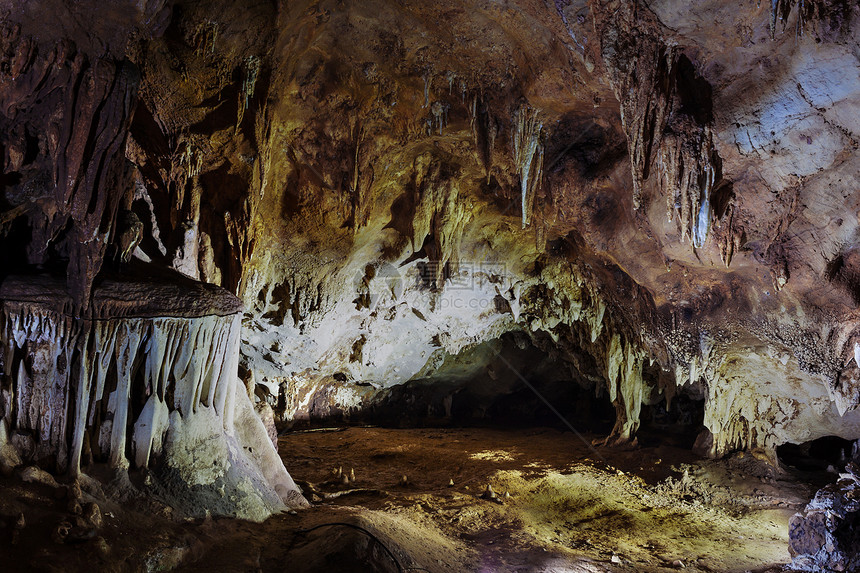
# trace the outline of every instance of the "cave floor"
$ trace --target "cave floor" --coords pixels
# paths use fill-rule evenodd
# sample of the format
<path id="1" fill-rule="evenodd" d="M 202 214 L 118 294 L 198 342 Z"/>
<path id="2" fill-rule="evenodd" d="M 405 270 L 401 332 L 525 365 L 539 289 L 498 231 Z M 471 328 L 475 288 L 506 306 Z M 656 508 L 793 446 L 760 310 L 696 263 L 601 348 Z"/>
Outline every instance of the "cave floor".
<path id="1" fill-rule="evenodd" d="M 314 508 L 283 519 L 281 542 L 258 539 L 251 531 L 274 525 L 252 526 L 192 569 L 202 571 L 241 553 L 240 547 L 258 547 L 252 553 L 263 571 L 275 571 L 301 554 L 308 571 L 341 571 L 320 553 L 326 529 L 283 542 L 294 535 L 283 529 L 297 520 L 304 529 L 331 522 L 355 523 L 373 532 L 396 554 L 404 568 L 414 567 L 433 572 L 474 571 L 659 571 L 683 568 L 698 571 L 777 571 L 788 562 L 788 519 L 813 493 L 809 486 L 753 457 L 740 455 L 719 462 L 695 458 L 688 450 L 669 445 L 639 447 L 635 449 L 592 448 L 588 443 L 597 436 L 578 436 L 553 429 L 391 429 L 352 428 L 289 433 L 279 439 L 280 453 L 295 479 L 319 494 Z M 355 482 L 345 485 L 333 475 L 335 468 L 355 472 Z M 480 498 L 489 483 L 498 494 L 498 502 Z M 380 571 L 385 560 L 376 553 Z M 405 474 L 408 485 L 399 484 Z"/>
<path id="2" fill-rule="evenodd" d="M 286 466 L 316 503 L 306 509 L 277 515 L 260 524 L 225 518 L 178 520 L 144 507 L 104 502 L 105 522 L 97 538 L 70 546 L 51 544 L 50 528 L 64 508 L 46 487 L 4 478 L 0 493 L 0 514 L 10 516 L 22 507 L 29 518 L 18 545 L 10 545 L 6 532 L 0 542 L 0 554 L 7 552 L 3 570 L 88 571 L 268 571 L 316 572 L 398 571 L 389 555 L 363 531 L 333 523 L 345 523 L 364 528 L 391 550 L 405 571 L 458 572 L 666 571 L 682 568 L 695 571 L 781 571 L 789 560 L 787 534 L 789 517 L 811 497 L 815 486 L 751 456 L 740 454 L 718 461 L 696 459 L 687 449 L 672 445 L 672 435 L 642 436 L 642 445 L 636 449 L 592 448 L 588 443 L 597 436 L 578 436 L 548 428 L 516 429 L 394 429 L 354 427 L 287 433 L 278 443 Z M 346 475 L 354 468 L 355 481 L 346 485 L 332 474 L 339 466 Z M 480 498 L 488 483 L 498 493 L 498 501 Z"/>

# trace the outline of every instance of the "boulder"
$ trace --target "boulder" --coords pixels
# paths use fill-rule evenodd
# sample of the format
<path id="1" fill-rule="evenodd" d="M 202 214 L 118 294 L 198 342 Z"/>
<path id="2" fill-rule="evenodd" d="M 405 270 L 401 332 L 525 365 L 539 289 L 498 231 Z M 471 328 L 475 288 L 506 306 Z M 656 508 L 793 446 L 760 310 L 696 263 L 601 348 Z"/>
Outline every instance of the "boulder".
<path id="1" fill-rule="evenodd" d="M 796 514 L 791 518 L 789 526 L 789 549 L 793 559 L 791 566 L 797 570 L 808 571 L 860 571 L 860 467 L 849 462 L 847 473 L 840 474 L 840 478 L 836 483 L 826 486 L 820 490 L 802 512 Z"/>

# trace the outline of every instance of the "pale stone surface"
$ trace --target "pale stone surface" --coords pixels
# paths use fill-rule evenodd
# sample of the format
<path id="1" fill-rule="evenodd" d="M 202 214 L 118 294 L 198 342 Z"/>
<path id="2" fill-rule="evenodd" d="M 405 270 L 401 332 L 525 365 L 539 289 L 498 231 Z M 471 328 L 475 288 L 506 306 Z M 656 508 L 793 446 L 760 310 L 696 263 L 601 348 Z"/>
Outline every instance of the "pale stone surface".
<path id="1" fill-rule="evenodd" d="M 8 433 L 8 424 L 5 418 L 0 419 L 0 472 L 5 476 L 10 475 L 14 469 L 22 463 L 20 456 L 16 448 L 10 443 Z"/>

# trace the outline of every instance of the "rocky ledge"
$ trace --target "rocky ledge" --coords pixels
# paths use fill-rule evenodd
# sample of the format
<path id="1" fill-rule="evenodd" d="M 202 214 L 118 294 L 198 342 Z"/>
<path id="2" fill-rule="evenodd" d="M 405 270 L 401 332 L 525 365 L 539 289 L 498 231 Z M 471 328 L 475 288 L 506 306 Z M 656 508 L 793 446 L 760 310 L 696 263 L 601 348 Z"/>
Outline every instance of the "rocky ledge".
<path id="1" fill-rule="evenodd" d="M 169 273 L 147 265 L 136 268 L 134 275 L 124 276 L 115 275 L 104 278 L 93 291 L 92 301 L 85 313 L 76 312 L 74 303 L 68 292 L 64 279 L 45 274 L 9 276 L 0 282 L 0 298 L 7 308 L 18 305 L 36 306 L 63 315 L 98 320 L 122 318 L 143 318 L 162 317 L 195 318 L 206 316 L 230 316 L 242 312 L 243 306 L 239 299 L 224 289 L 213 285 L 192 280 L 176 273 Z"/>

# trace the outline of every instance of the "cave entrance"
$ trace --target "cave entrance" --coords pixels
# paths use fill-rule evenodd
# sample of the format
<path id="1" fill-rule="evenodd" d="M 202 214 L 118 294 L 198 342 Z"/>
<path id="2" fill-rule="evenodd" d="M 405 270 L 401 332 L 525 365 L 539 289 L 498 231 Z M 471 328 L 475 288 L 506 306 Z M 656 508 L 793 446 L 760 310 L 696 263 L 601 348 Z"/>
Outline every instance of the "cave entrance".
<path id="1" fill-rule="evenodd" d="M 335 408 L 337 392 L 359 384 L 342 371 L 330 375 L 329 389 L 309 396 L 296 390 L 282 401 L 294 404 L 301 395 L 308 405 L 308 419 L 279 436 L 280 457 L 315 508 L 317 519 L 342 524 L 345 511 L 361 515 L 362 523 L 377 531 L 397 531 L 388 540 L 419 568 L 428 567 L 420 558 L 430 550 L 434 556 L 429 570 L 534 570 L 545 558 L 547 567 L 564 562 L 547 557 L 573 549 L 617 564 L 628 562 L 632 571 L 697 566 L 704 570 L 742 570 L 781 560 L 785 541 L 754 543 L 756 554 L 735 551 L 737 531 L 772 532 L 772 513 L 745 505 L 761 482 L 758 477 L 736 477 L 724 470 L 725 460 L 702 460 L 690 450 L 704 423 L 704 392 L 692 385 L 677 393 L 657 365 L 646 365 L 642 376 L 654 390 L 644 398 L 636 444 L 601 447 L 615 424 L 616 409 L 609 399 L 601 363 L 583 352 L 566 362 L 554 346 L 521 333 L 510 333 L 453 355 L 444 355 L 427 374 L 380 392 L 355 411 Z M 709 549 L 708 557 L 686 564 L 690 549 L 683 544 L 693 530 Z M 363 552 L 355 551 L 355 569 L 370 570 Z M 737 499 L 724 493 L 732 487 L 746 493 Z M 477 551 L 478 561 L 464 566 L 472 549 Z M 453 549 L 439 553 L 440 543 Z"/>
<path id="2" fill-rule="evenodd" d="M 392 428 L 455 427 L 517 428 L 544 427 L 567 431 L 572 427 L 579 432 L 600 435 L 609 434 L 615 422 L 615 409 L 610 401 L 595 364 L 583 362 L 589 371 L 585 374 L 573 365 L 535 346 L 524 333 L 514 332 L 474 346 L 454 355 L 440 351 L 431 361 L 436 365 L 405 383 L 374 391 L 367 382 L 351 380 L 342 372 L 333 373 L 328 382 L 316 382 L 310 387 L 283 386 L 275 408 L 276 416 L 284 416 L 279 430 L 317 428 L 327 426 L 373 425 Z M 350 385 L 367 389 L 360 406 L 347 409 L 337 405 L 338 390 Z M 299 402 L 298 396 L 305 396 L 306 410 L 285 412 L 286 405 Z"/>
<path id="3" fill-rule="evenodd" d="M 811 478 L 817 477 L 826 482 L 832 481 L 835 474 L 845 471 L 846 463 L 852 459 L 852 450 L 856 447 L 854 441 L 835 436 L 826 436 L 799 444 L 787 443 L 777 447 L 777 456 L 780 464 L 795 471 L 805 474 Z"/>
<path id="4" fill-rule="evenodd" d="M 698 436 L 704 428 L 705 397 L 701 394 L 685 387 L 684 392 L 674 395 L 670 400 L 664 394 L 658 394 L 655 402 L 643 406 L 640 416 L 641 424 L 637 434 L 637 438 L 641 444 L 657 446 L 663 444 L 667 444 L 688 450 L 692 450 Z"/>
<path id="5" fill-rule="evenodd" d="M 314 380 L 306 385 L 282 384 L 274 409 L 279 431 L 330 427 L 371 425 L 389 428 L 550 428 L 564 432 L 587 434 L 595 443 L 608 436 L 615 426 L 617 411 L 609 396 L 604 378 L 605 368 L 586 352 L 580 352 L 572 359 L 562 359 L 552 343 L 535 342 L 524 332 L 508 332 L 498 338 L 475 345 L 455 355 L 441 352 L 427 362 L 435 365 L 405 383 L 378 390 L 365 382 L 353 380 L 343 372 L 336 372 L 327 378 Z M 690 450 L 703 426 L 705 395 L 690 388 L 674 393 L 658 390 L 672 385 L 656 364 L 645 366 L 643 377 L 654 389 L 643 404 L 636 436 L 639 442 L 651 446 L 666 444 Z M 351 391 L 360 396 L 357 406 L 343 407 L 340 396 Z M 301 404 L 300 408 L 288 411 L 289 404 Z M 564 355 L 572 356 L 568 348 Z"/>
<path id="6" fill-rule="evenodd" d="M 608 433 L 614 424 L 615 411 L 601 384 L 579 372 L 571 365 L 536 347 L 521 333 L 508 333 L 498 339 L 478 345 L 455 356 L 446 356 L 444 362 L 430 375 L 392 388 L 367 410 L 369 419 L 378 424 L 399 427 L 472 427 L 505 428 L 547 427 L 567 431 L 571 426 L 580 432 L 599 434 Z"/>

